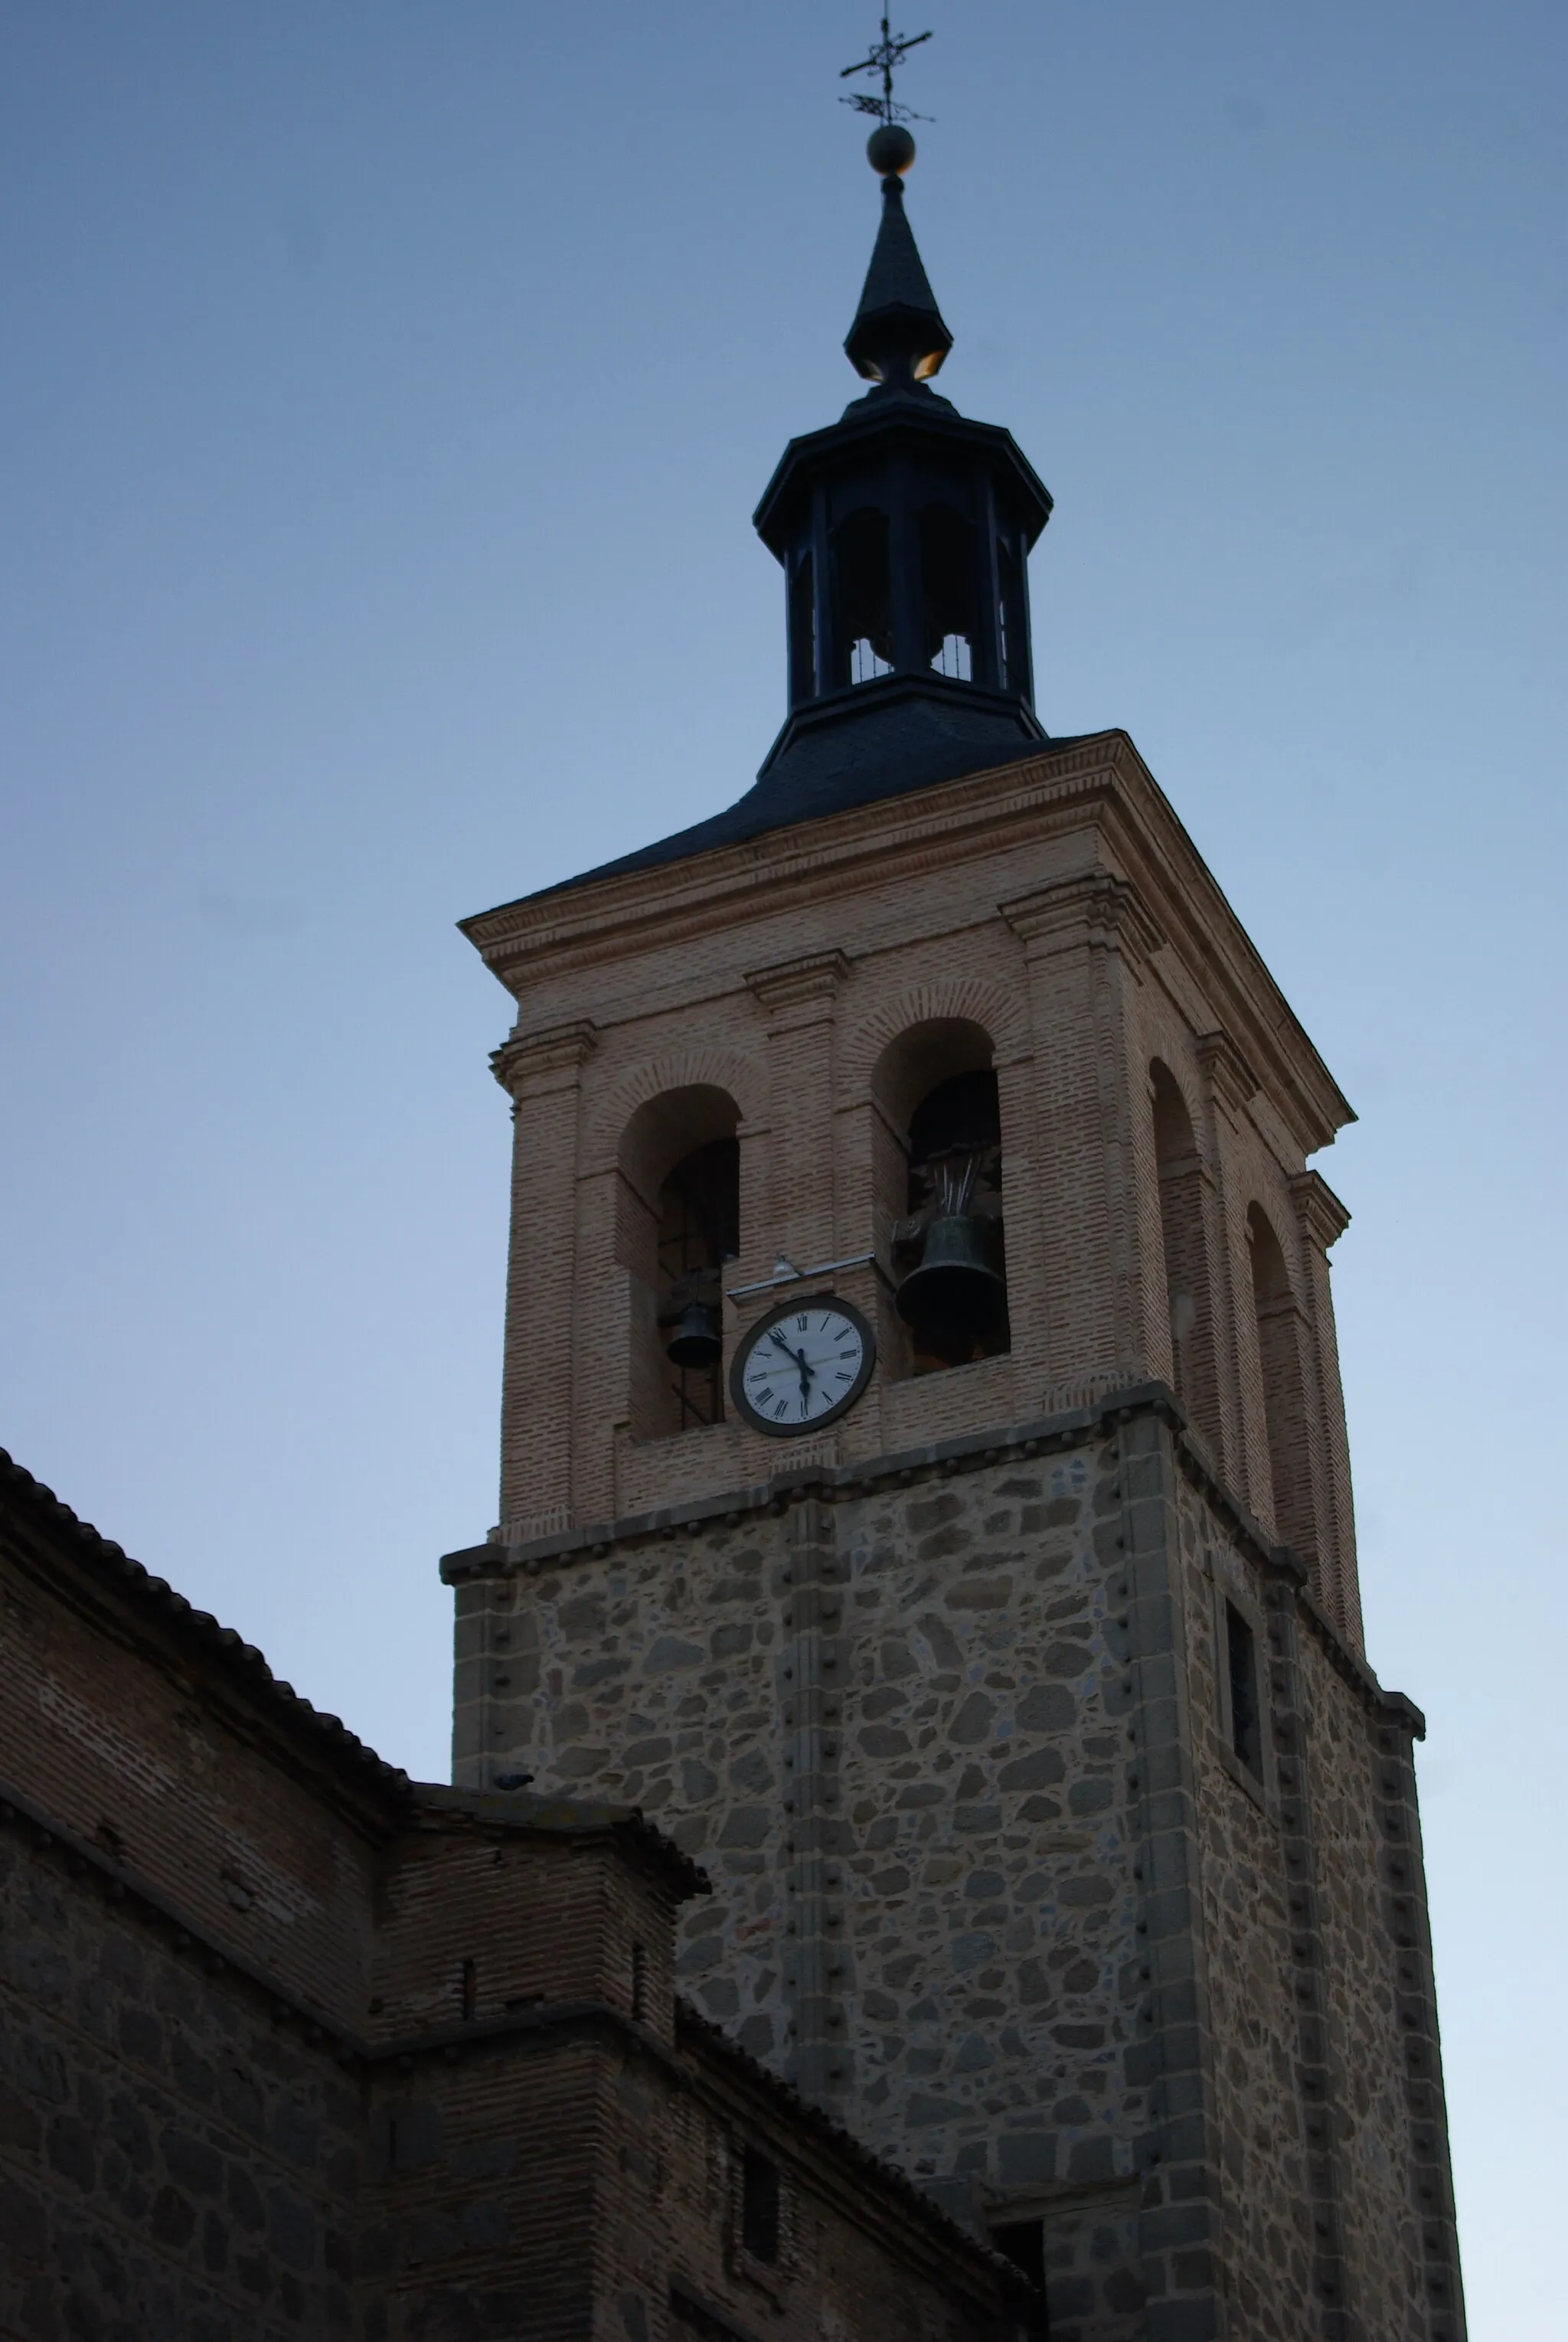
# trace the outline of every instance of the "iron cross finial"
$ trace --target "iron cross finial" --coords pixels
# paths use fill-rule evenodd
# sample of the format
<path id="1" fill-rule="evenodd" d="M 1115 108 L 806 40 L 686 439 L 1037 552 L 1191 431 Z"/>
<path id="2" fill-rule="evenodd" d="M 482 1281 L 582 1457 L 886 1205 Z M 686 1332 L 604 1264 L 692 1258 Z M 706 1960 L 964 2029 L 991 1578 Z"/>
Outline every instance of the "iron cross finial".
<path id="1" fill-rule="evenodd" d="M 882 91 L 880 96 L 861 91 L 840 100 L 861 111 L 888 124 L 913 119 L 930 119 L 894 101 L 893 77 L 894 68 L 903 63 L 911 50 L 932 37 L 930 30 L 914 36 L 891 35 L 889 17 L 881 17 L 881 38 L 872 45 L 866 57 L 841 70 L 841 79 L 862 74 L 882 76 Z"/>

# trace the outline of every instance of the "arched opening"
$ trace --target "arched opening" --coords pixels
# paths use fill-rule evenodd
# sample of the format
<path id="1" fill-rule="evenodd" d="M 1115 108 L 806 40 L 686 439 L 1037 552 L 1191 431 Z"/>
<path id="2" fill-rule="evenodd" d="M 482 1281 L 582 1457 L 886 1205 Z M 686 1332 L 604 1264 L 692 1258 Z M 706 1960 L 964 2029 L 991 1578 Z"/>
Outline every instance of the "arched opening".
<path id="1" fill-rule="evenodd" d="M 838 621 L 833 634 L 841 671 L 835 679 L 840 686 L 863 683 L 892 670 L 894 659 L 889 521 L 884 511 L 864 505 L 851 513 L 834 532 L 833 541 Z"/>
<path id="2" fill-rule="evenodd" d="M 1247 1226 L 1263 1404 L 1273 1525 L 1278 1537 L 1309 1560 L 1314 1546 L 1306 1411 L 1301 1351 L 1303 1326 L 1283 1249 L 1266 1214 L 1255 1203 L 1248 1208 Z"/>
<path id="3" fill-rule="evenodd" d="M 1155 1155 L 1174 1389 L 1200 1431 L 1217 1447 L 1218 1415 L 1210 1285 L 1203 1211 L 1203 1174 L 1190 1116 L 1179 1086 L 1164 1064 L 1155 1060 L 1151 1068 Z"/>
<path id="4" fill-rule="evenodd" d="M 905 1373 L 919 1376 L 1003 1354 L 1010 1347 L 1006 1281 L 1002 1138 L 997 1083 L 989 1036 L 967 1020 L 944 1018 L 911 1029 L 884 1052 L 873 1084 L 878 1105 L 878 1236 L 885 1240 L 897 1283 L 897 1337 L 889 1349 Z"/>
<path id="5" fill-rule="evenodd" d="M 699 1428 L 724 1419 L 722 1268 L 739 1253 L 739 1110 L 725 1092 L 704 1086 L 666 1093 L 638 1110 L 624 1136 L 618 1162 L 622 1176 L 619 1255 L 631 1275 L 630 1415 L 634 1435 L 646 1439 Z"/>
<path id="6" fill-rule="evenodd" d="M 974 647 L 974 565 L 973 530 L 963 515 L 948 504 L 930 504 L 919 515 L 924 637 L 923 653 L 931 666 L 942 674 L 964 680 L 972 680 Z"/>

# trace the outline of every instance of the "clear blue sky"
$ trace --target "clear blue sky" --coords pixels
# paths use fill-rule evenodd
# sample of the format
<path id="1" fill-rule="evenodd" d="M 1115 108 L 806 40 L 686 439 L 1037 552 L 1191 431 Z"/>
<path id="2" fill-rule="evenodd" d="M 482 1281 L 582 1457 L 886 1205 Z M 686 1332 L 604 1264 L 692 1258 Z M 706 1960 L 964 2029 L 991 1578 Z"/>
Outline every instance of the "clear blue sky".
<path id="1" fill-rule="evenodd" d="M 717 809 L 748 785 L 782 711 L 782 592 L 747 516 L 787 435 L 832 419 L 855 387 L 840 351 L 874 227 L 876 192 L 835 75 L 875 29 L 847 0 L 548 8 L 527 0 L 0 0 L 0 627 L 2 1439 L 83 1515 L 265 1648 L 279 1671 L 414 1772 L 445 1771 L 448 1611 L 434 1563 L 493 1521 L 508 1116 L 484 1066 L 507 1006 L 452 922 Z M 909 209 L 956 344 L 943 385 L 966 413 L 1011 425 L 1059 501 L 1033 566 L 1041 713 L 1051 730 L 1130 729 L 1363 1118 L 1321 1163 L 1356 1216 L 1335 1256 L 1372 1658 L 1431 1716 L 1423 1780 L 1463 2227 L 1477 2342 L 1553 2342 L 1562 2332 L 1555 2177 L 1568 2084 L 1562 2019 L 1563 1315 L 1563 382 L 1568 313 L 1562 119 L 1568 16 L 1544 0 L 1322 0 L 1311 9 L 1230 0 L 930 0 L 907 95 L 928 114 Z"/>

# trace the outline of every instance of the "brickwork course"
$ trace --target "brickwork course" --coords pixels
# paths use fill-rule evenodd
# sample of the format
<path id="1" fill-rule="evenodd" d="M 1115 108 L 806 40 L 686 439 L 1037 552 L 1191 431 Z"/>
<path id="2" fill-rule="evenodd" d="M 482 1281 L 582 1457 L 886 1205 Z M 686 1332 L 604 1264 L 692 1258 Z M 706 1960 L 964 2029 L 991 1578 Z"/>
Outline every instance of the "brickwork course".
<path id="1" fill-rule="evenodd" d="M 1056 2342 L 1460 2339 L 1463 2330 L 1412 1756 L 1423 1719 L 1365 1664 L 1328 1254 L 1347 1216 L 1309 1160 L 1351 1111 L 1129 739 L 1115 732 L 1052 746 L 1002 767 L 512 905 L 464 923 L 519 1012 L 494 1064 L 517 1122 L 499 1523 L 442 1566 L 457 1596 L 454 1777 L 634 1805 L 707 1869 L 714 1891 L 679 1920 L 681 1988 L 746 2049 L 980 2234 L 1038 2223 Z M 780 1292 L 843 1295 L 874 1324 L 880 1364 L 859 1405 L 824 1432 L 770 1440 L 736 1416 L 673 1434 L 646 1404 L 663 1367 L 650 1238 L 664 1181 L 687 1150 L 731 1132 L 739 1145 L 739 1257 L 724 1264 L 724 1365 Z M 893 1296 L 909 1117 L 932 1082 L 974 1066 L 996 1075 L 1010 1346 L 971 1365 L 918 1373 Z M 784 1290 L 768 1282 L 778 1260 L 820 1272 Z"/>
<path id="2" fill-rule="evenodd" d="M 702 1871 L 633 1807 L 414 1785 L 272 1677 L 260 1656 L 88 1529 L 6 1457 L 0 1460 L 0 2334 L 29 2342 L 256 2342 L 265 2337 L 357 2337 L 357 2342 L 874 2342 L 892 2331 L 924 2342 L 999 2342 L 1022 2331 L 1025 2291 L 1007 2264 L 676 1999 L 674 1974 L 676 1911 L 706 1895 Z"/>

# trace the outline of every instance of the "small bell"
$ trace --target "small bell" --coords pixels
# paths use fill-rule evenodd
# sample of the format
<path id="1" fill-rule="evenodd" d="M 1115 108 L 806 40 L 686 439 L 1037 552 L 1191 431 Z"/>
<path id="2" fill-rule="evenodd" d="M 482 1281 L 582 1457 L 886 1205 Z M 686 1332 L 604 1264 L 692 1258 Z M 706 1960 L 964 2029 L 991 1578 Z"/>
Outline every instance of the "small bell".
<path id="1" fill-rule="evenodd" d="M 710 1367 L 721 1358 L 723 1345 L 718 1311 L 711 1305 L 694 1301 L 687 1304 L 674 1321 L 666 1344 L 666 1356 L 680 1368 Z"/>
<path id="2" fill-rule="evenodd" d="M 997 1333 L 1006 1317 L 1006 1283 L 989 1260 L 982 1222 L 970 1214 L 960 1213 L 937 1216 L 927 1225 L 921 1259 L 899 1287 L 895 1304 L 900 1316 L 910 1325 L 924 1349 L 953 1364 L 970 1359 L 977 1344 Z"/>

